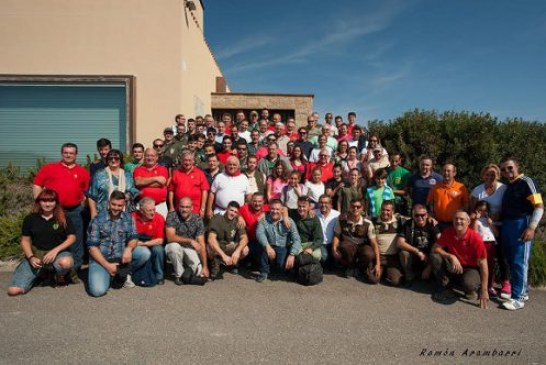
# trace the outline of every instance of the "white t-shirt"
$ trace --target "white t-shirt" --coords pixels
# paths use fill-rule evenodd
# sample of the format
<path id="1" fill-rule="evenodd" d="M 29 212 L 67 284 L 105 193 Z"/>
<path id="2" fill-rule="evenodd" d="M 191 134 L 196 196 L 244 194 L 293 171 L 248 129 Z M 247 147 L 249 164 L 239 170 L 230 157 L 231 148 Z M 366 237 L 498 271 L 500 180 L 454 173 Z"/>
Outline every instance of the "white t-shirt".
<path id="1" fill-rule="evenodd" d="M 319 154 L 322 149 L 318 148 L 316 148 L 312 150 L 309 157 L 309 162 L 318 162 L 319 160 Z M 331 148 L 327 146 L 324 148 L 327 149 L 329 151 L 330 157 L 331 159 L 333 153 Z"/>
<path id="2" fill-rule="evenodd" d="M 322 228 L 324 236 L 324 240 L 323 243 L 324 245 L 332 243 L 334 235 L 334 229 L 337 223 L 338 219 L 340 215 L 340 212 L 332 209 L 327 217 L 325 217 L 318 208 L 315 212 L 321 223 Z"/>
<path id="3" fill-rule="evenodd" d="M 501 211 L 503 195 L 506 190 L 506 185 L 500 182 L 496 182 L 496 191 L 492 195 L 488 195 L 485 190 L 485 185 L 481 184 L 472 190 L 471 195 L 479 201 L 484 200 L 488 202 L 490 206 L 490 212 L 492 217 L 494 221 L 498 220 Z"/>
<path id="4" fill-rule="evenodd" d="M 211 187 L 211 192 L 215 193 L 215 206 L 225 210 L 230 201 L 236 201 L 242 206 L 245 200 L 245 196 L 249 193 L 249 182 L 247 176 L 243 174 L 236 176 L 229 176 L 224 172 L 216 175 Z"/>
<path id="5" fill-rule="evenodd" d="M 489 226 L 487 222 L 487 218 L 485 217 L 481 217 L 477 220 L 477 224 L 478 228 L 477 230 L 481 237 L 484 242 L 496 242 L 496 239 L 492 230 Z"/>
<path id="6" fill-rule="evenodd" d="M 305 184 L 305 188 L 306 186 L 308 190 L 308 195 L 311 200 L 315 203 L 317 203 L 319 199 L 319 197 L 325 193 L 325 187 L 324 183 L 321 182 L 317 184 L 312 183 L 311 181 L 307 181 Z"/>
<path id="7" fill-rule="evenodd" d="M 250 133 L 248 130 L 243 132 L 238 132 L 238 135 L 245 140 L 246 140 L 247 143 L 249 143 L 251 142 L 251 138 Z"/>
<path id="8" fill-rule="evenodd" d="M 299 198 L 293 186 L 288 185 L 284 186 L 282 191 L 281 200 L 288 209 L 298 209 L 298 198 Z M 301 191 L 301 196 L 307 196 L 309 190 L 303 184 L 299 184 Z"/>

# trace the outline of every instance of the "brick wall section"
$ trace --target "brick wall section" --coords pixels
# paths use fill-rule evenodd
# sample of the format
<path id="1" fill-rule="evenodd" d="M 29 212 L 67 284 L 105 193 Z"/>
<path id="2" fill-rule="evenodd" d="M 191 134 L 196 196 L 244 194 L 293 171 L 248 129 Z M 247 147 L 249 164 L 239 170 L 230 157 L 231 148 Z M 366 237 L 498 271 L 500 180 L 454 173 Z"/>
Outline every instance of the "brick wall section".
<path id="1" fill-rule="evenodd" d="M 280 94 L 248 93 L 211 93 L 211 109 L 254 109 L 258 111 L 265 107 L 269 109 L 291 109 L 295 111 L 295 118 L 297 126 L 306 125 L 307 116 L 313 112 L 313 101 L 314 95 L 310 94 Z"/>

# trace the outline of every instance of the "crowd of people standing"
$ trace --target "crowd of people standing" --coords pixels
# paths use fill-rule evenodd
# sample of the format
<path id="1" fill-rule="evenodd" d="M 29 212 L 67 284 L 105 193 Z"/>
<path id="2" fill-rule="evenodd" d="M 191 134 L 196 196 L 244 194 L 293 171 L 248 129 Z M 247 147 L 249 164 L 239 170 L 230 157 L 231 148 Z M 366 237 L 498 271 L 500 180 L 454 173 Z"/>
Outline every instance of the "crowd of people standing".
<path id="1" fill-rule="evenodd" d="M 543 202 L 537 182 L 522 174 L 516 157 L 508 156 L 497 163 L 488 163 L 481 172 L 482 184 L 472 189 L 457 181 L 457 167 L 449 163 L 434 172 L 434 156 L 421 156 L 416 172 L 405 168 L 402 154 L 386 149 L 380 138 L 357 123 L 356 113 L 349 112 L 346 119 L 326 113 L 322 124 L 318 113 L 309 114 L 305 125 L 297 127 L 293 117 L 283 121 L 280 114 L 263 109 L 259 112 L 225 114 L 217 121 L 210 115 L 187 119 L 180 114 L 147 149 L 141 142 L 132 146 L 130 161 L 105 138 L 96 141 L 100 158 L 85 169 L 76 163 L 78 149 L 75 143 L 65 143 L 61 148 L 61 161 L 45 165 L 38 173 L 33 184 L 34 210 L 23 222 L 21 245 L 25 258 L 14 273 L 8 291 L 10 295 L 25 294 L 38 281 L 53 273 L 57 285 L 78 281 L 77 271 L 81 268 L 88 252 L 88 293 L 98 298 L 111 288 L 164 284 L 166 260 L 172 265 L 174 284 L 204 285 L 207 280 L 220 280 L 226 270 L 237 274 L 240 268 L 248 269 L 257 281 L 302 275 L 298 269 L 310 264 L 373 284 L 383 281 L 390 285 L 411 287 L 415 280 L 435 280 L 439 286 L 433 297 L 441 302 L 454 296 L 453 288 L 459 288 L 469 300 L 479 300 L 482 308 L 487 307 L 490 296 L 504 298 L 503 307 L 510 310 L 522 309 L 528 297 L 529 258 L 535 231 L 543 214 Z M 500 274 L 495 278 L 495 264 Z"/>

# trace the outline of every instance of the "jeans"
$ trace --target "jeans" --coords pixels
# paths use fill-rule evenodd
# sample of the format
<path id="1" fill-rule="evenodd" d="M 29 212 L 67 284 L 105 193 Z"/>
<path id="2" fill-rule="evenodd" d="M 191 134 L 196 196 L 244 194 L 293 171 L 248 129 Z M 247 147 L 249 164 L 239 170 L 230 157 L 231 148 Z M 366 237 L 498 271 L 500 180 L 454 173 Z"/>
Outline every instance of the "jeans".
<path id="1" fill-rule="evenodd" d="M 34 282 L 38 276 L 42 268 L 34 269 L 30 264 L 25 258 L 18 266 L 15 271 L 11 279 L 10 287 L 20 288 L 27 292 L 32 288 Z M 53 263 L 54 269 L 57 275 L 64 275 L 70 270 L 61 268 L 59 264 L 59 260 L 65 257 L 72 257 L 71 253 L 67 251 L 63 251 L 57 255 Z"/>
<path id="2" fill-rule="evenodd" d="M 276 254 L 274 261 L 272 262 L 273 266 L 273 271 L 280 274 L 286 274 L 285 263 L 289 248 L 285 246 L 275 246 L 271 245 Z M 271 269 L 269 259 L 266 248 L 260 245 L 259 246 L 260 251 L 259 256 L 259 270 L 261 275 L 265 276 L 269 276 Z"/>
<path id="3" fill-rule="evenodd" d="M 321 264 L 326 268 L 333 268 L 334 266 L 334 259 L 332 253 L 331 255 L 332 249 L 332 245 L 331 243 L 329 244 L 323 244 L 321 247 Z"/>
<path id="4" fill-rule="evenodd" d="M 71 252 L 74 259 L 74 266 L 77 270 L 82 265 L 84 254 L 84 245 L 83 241 L 84 231 L 84 226 L 82 214 L 82 206 L 77 207 L 72 209 L 66 209 L 65 212 L 67 217 L 69 217 L 73 224 L 75 231 L 76 236 L 76 240 L 69 248 L 70 252 Z"/>
<path id="5" fill-rule="evenodd" d="M 147 247 L 152 255 L 150 259 L 152 264 L 153 271 L 155 275 L 157 280 L 163 280 L 164 276 L 165 252 L 163 245 L 154 245 L 156 246 Z"/>
<path id="6" fill-rule="evenodd" d="M 100 264 L 91 258 L 89 264 L 89 294 L 94 297 L 99 297 L 105 295 L 109 288 L 112 278 L 106 269 Z M 137 269 L 141 267 L 150 259 L 151 253 L 146 247 L 140 246 L 134 249 L 132 253 L 131 270 Z"/>

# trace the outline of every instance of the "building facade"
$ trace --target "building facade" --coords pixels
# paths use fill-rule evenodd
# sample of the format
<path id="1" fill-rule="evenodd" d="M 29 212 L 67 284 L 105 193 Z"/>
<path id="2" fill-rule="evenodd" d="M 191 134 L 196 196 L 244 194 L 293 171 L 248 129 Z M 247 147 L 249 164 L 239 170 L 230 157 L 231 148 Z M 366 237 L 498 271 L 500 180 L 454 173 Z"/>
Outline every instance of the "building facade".
<path id="1" fill-rule="evenodd" d="M 312 96 L 305 96 L 308 100 L 303 103 L 299 97 L 264 94 L 239 94 L 230 96 L 230 90 L 204 36 L 204 5 L 200 0 L 46 0 L 0 0 L 0 46 L 2 53 L 0 60 L 0 167 L 12 162 L 23 167 L 35 166 L 37 158 L 58 159 L 60 144 L 73 141 L 80 147 L 79 162 L 84 164 L 86 155 L 92 158 L 96 154 L 95 140 L 105 137 L 112 141 L 113 147 L 126 151 L 135 141 L 150 146 L 153 139 L 161 137 L 163 128 L 174 124 L 174 116 L 181 113 L 189 117 L 211 113 L 215 110 L 256 109 L 267 108 L 293 113 L 301 124 L 304 120 L 301 105 L 309 113 L 312 109 Z"/>
<path id="2" fill-rule="evenodd" d="M 203 32 L 203 6 L 200 1 L 172 0 L 153 1 L 145 0 L 47 0 L 0 0 L 0 46 L 3 52 L 0 61 L 0 166 L 13 159 L 23 166 L 34 165 L 37 157 L 58 158 L 58 146 L 64 142 L 73 141 L 80 146 L 80 156 L 95 153 L 94 142 L 101 137 L 110 138 L 116 147 L 125 150 L 136 140 L 150 146 L 152 139 L 160 137 L 163 127 L 174 124 L 174 116 L 179 113 L 191 115 L 210 113 L 211 93 L 216 91 L 216 80 L 223 75 L 206 42 Z"/>

